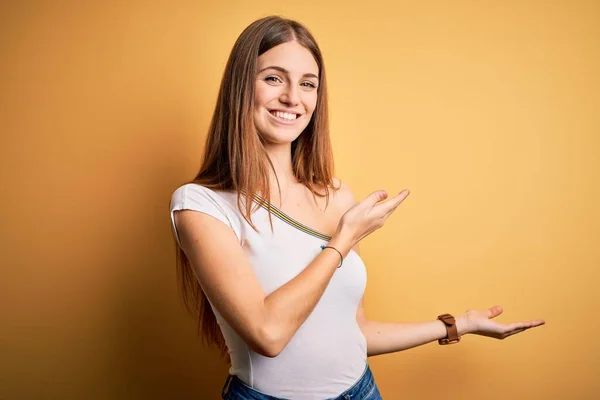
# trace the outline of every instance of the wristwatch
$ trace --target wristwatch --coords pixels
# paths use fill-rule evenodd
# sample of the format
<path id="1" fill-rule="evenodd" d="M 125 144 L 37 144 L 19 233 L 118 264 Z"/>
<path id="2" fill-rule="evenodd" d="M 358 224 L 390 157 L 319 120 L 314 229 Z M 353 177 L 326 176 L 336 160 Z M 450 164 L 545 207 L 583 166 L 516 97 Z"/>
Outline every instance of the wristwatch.
<path id="1" fill-rule="evenodd" d="M 446 328 L 447 332 L 447 337 L 437 340 L 440 345 L 445 345 L 449 344 L 458 343 L 460 340 L 457 329 L 455 319 L 451 314 L 442 314 L 437 317 L 437 319 L 441 320 L 444 324 Z"/>

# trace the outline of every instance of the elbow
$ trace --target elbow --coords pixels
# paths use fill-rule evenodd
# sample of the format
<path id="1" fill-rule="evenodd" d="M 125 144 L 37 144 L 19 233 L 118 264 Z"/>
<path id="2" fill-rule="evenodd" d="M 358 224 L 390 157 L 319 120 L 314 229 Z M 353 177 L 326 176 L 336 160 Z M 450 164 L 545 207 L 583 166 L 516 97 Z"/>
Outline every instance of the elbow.
<path id="1" fill-rule="evenodd" d="M 265 327 L 258 329 L 258 340 L 255 341 L 256 344 L 253 350 L 263 356 L 270 358 L 274 358 L 278 356 L 285 347 L 287 341 L 283 340 L 282 335 L 278 334 L 276 329 Z"/>
<path id="2" fill-rule="evenodd" d="M 263 346 L 257 351 L 256 352 L 265 357 L 269 358 L 273 358 L 277 357 L 280 353 L 282 349 L 279 348 L 274 346 Z"/>

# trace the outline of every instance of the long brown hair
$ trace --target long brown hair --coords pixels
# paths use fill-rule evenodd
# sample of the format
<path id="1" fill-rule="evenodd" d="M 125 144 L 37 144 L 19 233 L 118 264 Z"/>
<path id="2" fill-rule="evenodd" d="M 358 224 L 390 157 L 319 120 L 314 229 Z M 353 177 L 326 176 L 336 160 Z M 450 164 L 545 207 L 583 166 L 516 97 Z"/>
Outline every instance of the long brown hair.
<path id="1" fill-rule="evenodd" d="M 215 110 L 208 131 L 202 164 L 198 173 L 192 182 L 213 189 L 237 192 L 239 209 L 248 223 L 257 230 L 251 219 L 253 203 L 256 209 L 260 204 L 255 201 L 255 194 L 259 194 L 270 205 L 269 168 L 274 169 L 253 122 L 254 94 L 258 57 L 275 46 L 294 40 L 311 52 L 319 68 L 319 79 L 316 108 L 308 125 L 291 146 L 294 176 L 311 190 L 313 196 L 326 197 L 326 205 L 329 201 L 329 188 L 336 190 L 333 183 L 334 164 L 330 141 L 328 122 L 327 89 L 324 64 L 321 52 L 314 38 L 308 30 L 298 22 L 276 16 L 271 16 L 254 21 L 240 35 L 234 45 L 226 65 L 219 92 Z M 207 344 L 216 346 L 223 355 L 227 355 L 227 348 L 214 314 L 195 276 L 189 261 L 182 249 L 177 245 L 177 255 L 176 260 L 181 291 L 186 308 L 198 318 L 198 328 Z M 242 210 L 242 196 L 245 196 L 245 210 Z M 318 189 L 325 188 L 325 194 L 319 194 Z"/>

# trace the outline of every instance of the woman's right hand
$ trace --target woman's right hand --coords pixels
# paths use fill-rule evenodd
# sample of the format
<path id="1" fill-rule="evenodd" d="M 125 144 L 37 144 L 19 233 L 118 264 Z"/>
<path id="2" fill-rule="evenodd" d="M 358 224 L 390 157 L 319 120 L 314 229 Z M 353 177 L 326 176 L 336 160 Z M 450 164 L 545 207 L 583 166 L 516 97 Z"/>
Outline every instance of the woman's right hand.
<path id="1" fill-rule="evenodd" d="M 367 236 L 384 225 L 386 220 L 411 192 L 407 188 L 395 196 L 385 201 L 388 195 L 385 191 L 381 190 L 372 193 L 363 200 L 352 207 L 343 215 L 338 226 L 336 234 L 348 238 L 354 245 Z"/>

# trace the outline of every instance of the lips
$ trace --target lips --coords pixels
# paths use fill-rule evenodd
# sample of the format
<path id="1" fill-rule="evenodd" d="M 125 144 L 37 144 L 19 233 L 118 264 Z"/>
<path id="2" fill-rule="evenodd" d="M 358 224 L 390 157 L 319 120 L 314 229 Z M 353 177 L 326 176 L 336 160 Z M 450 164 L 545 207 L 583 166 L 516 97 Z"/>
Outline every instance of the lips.
<path id="1" fill-rule="evenodd" d="M 269 113 L 273 116 L 279 119 L 281 119 L 287 121 L 293 121 L 299 118 L 300 114 L 292 112 L 286 111 L 274 110 L 270 110 Z"/>

